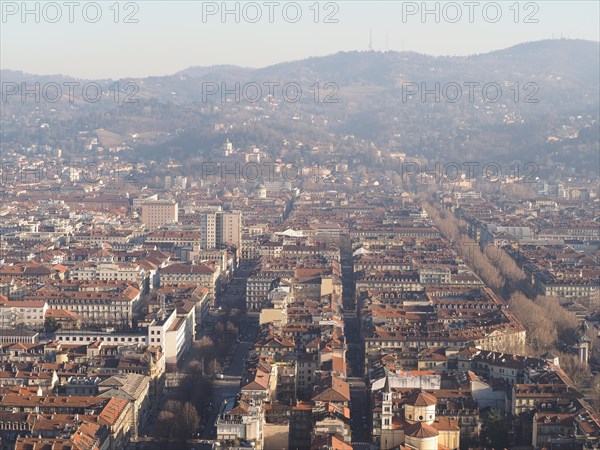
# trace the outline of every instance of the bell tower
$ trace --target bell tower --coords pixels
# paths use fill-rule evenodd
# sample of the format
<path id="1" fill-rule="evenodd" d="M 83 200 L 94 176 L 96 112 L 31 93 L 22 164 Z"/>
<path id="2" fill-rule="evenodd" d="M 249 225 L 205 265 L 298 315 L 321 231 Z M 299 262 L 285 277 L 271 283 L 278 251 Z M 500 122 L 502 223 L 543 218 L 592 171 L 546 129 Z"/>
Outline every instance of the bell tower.
<path id="1" fill-rule="evenodd" d="M 382 421 L 381 430 L 392 430 L 393 412 L 393 393 L 389 382 L 389 378 L 386 374 L 385 384 L 383 390 L 383 394 L 382 411 L 381 415 Z"/>

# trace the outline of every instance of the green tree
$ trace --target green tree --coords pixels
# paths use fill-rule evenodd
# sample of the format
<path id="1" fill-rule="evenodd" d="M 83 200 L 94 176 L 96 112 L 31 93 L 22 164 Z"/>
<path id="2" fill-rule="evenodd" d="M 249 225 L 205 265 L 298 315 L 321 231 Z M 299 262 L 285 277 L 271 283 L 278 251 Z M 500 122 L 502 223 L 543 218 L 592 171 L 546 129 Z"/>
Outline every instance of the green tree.
<path id="1" fill-rule="evenodd" d="M 482 446 L 498 449 L 508 448 L 510 444 L 509 438 L 510 424 L 507 417 L 500 409 L 494 408 L 490 408 L 483 411 L 482 416 L 482 429 L 480 437 Z"/>
<path id="2" fill-rule="evenodd" d="M 44 326 L 44 332 L 51 334 L 56 332 L 57 331 L 61 328 L 61 324 L 56 321 L 57 320 L 51 317 L 49 317 L 45 319 Z"/>

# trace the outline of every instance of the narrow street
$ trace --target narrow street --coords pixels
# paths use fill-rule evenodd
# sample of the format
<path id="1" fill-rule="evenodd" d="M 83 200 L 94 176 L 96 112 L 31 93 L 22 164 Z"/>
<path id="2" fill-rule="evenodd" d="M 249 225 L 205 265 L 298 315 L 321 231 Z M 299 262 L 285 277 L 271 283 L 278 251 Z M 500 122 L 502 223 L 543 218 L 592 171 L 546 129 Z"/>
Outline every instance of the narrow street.
<path id="1" fill-rule="evenodd" d="M 369 424 L 370 416 L 368 412 L 369 402 L 366 394 L 364 378 L 364 350 L 360 334 L 358 311 L 354 296 L 354 272 L 351 236 L 343 236 L 340 240 L 340 247 L 342 270 L 344 318 L 344 328 L 347 346 L 348 380 L 350 384 L 351 406 L 351 426 L 353 443 L 366 443 L 370 442 Z"/>
<path id="2" fill-rule="evenodd" d="M 368 400 L 366 394 L 366 389 L 364 381 L 351 381 L 350 396 L 351 394 L 351 420 L 352 442 L 370 442 L 369 423 L 371 415 L 368 411 Z"/>

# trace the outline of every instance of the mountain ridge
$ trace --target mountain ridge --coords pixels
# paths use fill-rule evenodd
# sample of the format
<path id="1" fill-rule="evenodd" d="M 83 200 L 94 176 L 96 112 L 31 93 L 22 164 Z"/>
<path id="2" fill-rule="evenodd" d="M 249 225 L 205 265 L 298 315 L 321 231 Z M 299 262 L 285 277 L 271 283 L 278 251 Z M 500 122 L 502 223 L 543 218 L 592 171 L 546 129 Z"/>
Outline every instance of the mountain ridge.
<path id="1" fill-rule="evenodd" d="M 300 142 L 303 150 L 293 157 L 309 157 L 310 149 L 332 144 L 349 158 L 363 147 L 371 145 L 433 160 L 480 160 L 481 155 L 503 161 L 526 158 L 542 165 L 546 160 L 587 169 L 597 167 L 600 79 L 600 42 L 562 39 L 523 43 L 499 51 L 469 56 L 428 56 L 413 52 L 352 51 L 282 63 L 258 69 L 243 68 L 227 65 L 190 68 L 168 76 L 126 80 L 138 85 L 134 103 L 123 102 L 126 92 L 115 102 L 112 80 L 98 80 L 107 94 L 97 104 L 83 101 L 51 103 L 22 102 L 20 95 L 12 95 L 0 111 L 3 120 L 2 145 L 23 146 L 23 135 L 35 136 L 35 144 L 43 141 L 41 131 L 34 131 L 27 117 L 34 115 L 49 125 L 49 134 L 76 136 L 81 129 L 106 129 L 123 136 L 144 136 L 143 140 L 130 138 L 124 143 L 133 147 L 134 158 L 188 160 L 212 154 L 228 137 L 238 146 L 259 146 L 268 150 L 273 157 L 282 157 L 290 149 L 282 149 L 282 142 Z M 232 89 L 237 84 L 253 83 L 263 86 L 262 95 L 256 102 L 239 95 L 206 94 L 206 83 L 212 83 L 212 87 Z M 291 82 L 298 83 L 303 91 L 301 101 L 290 101 L 282 96 L 282 86 Z M 61 81 L 56 79 L 6 71 L 1 74 L 6 82 L 13 75 L 25 81 Z M 501 99 L 492 101 L 482 95 L 482 87 L 488 84 L 502 89 Z M 447 86 L 463 90 L 460 102 L 447 98 Z M 280 83 L 273 99 L 266 99 L 266 83 Z M 475 83 L 479 90 L 472 99 L 466 86 Z M 408 97 L 408 86 L 422 91 Z M 425 89 L 438 91 L 438 95 L 421 95 Z M 70 148 L 80 148 L 75 139 Z"/>
<path id="2" fill-rule="evenodd" d="M 191 66 L 173 73 L 164 75 L 150 75 L 143 77 L 109 78 L 80 78 L 65 74 L 41 74 L 31 73 L 16 69 L 0 69 L 0 74 L 7 74 L 31 78 L 32 77 L 49 78 L 47 77 L 64 78 L 75 80 L 116 81 L 126 79 L 156 79 L 187 76 L 197 77 L 212 73 L 229 72 L 229 71 L 242 74 L 267 72 L 271 70 L 278 70 L 284 67 L 299 65 L 312 65 L 319 62 L 359 55 L 365 57 L 394 59 L 410 57 L 435 61 L 462 61 L 482 59 L 500 56 L 524 59 L 532 57 L 531 52 L 535 50 L 555 51 L 559 48 L 569 47 L 568 51 L 579 45 L 580 51 L 587 50 L 594 53 L 598 56 L 600 49 L 600 42 L 580 39 L 545 39 L 543 40 L 523 42 L 512 46 L 487 52 L 467 55 L 440 55 L 436 56 L 414 51 L 393 51 L 359 50 L 341 51 L 326 55 L 309 57 L 301 59 L 285 61 L 261 67 L 246 67 L 233 64 L 221 64 L 205 66 Z"/>

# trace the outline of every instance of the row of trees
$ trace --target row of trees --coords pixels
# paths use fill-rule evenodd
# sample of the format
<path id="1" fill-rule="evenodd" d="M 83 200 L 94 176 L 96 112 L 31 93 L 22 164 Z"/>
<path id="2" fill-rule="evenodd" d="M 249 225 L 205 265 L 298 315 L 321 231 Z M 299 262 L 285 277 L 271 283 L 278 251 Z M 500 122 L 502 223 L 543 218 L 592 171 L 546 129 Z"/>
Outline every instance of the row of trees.
<path id="1" fill-rule="evenodd" d="M 532 300 L 521 293 L 514 292 L 509 299 L 509 307 L 514 314 L 527 330 L 529 349 L 528 354 L 540 354 L 549 350 L 559 356 L 561 366 L 577 386 L 584 386 L 591 376 L 589 366 L 580 361 L 578 356 L 569 351 L 577 342 L 580 335 L 579 322 L 575 314 L 564 309 L 557 298 L 551 297 L 539 296 Z M 594 329 L 589 329 L 586 334 L 590 341 L 590 362 L 600 362 L 600 340 Z M 600 377 L 592 381 L 592 388 L 596 385 L 600 393 Z M 600 408 L 600 397 L 598 404 Z"/>
<path id="2" fill-rule="evenodd" d="M 161 445 L 161 449 L 177 450 L 186 448 L 188 439 L 194 438 L 201 429 L 201 424 L 209 417 L 209 409 L 213 396 L 213 385 L 210 377 L 204 375 L 204 371 L 199 361 L 193 359 L 187 368 L 187 372 L 180 378 L 178 387 L 169 397 L 162 407 L 157 419 L 154 431 L 156 436 L 165 440 Z"/>
<path id="3" fill-rule="evenodd" d="M 195 342 L 190 352 L 190 359 L 189 370 L 192 371 L 197 372 L 203 376 L 218 373 L 222 370 L 223 358 L 228 354 L 230 347 L 228 343 L 220 341 L 216 343 L 211 337 L 205 337 L 200 340 Z"/>
<path id="4" fill-rule="evenodd" d="M 195 435 L 200 430 L 200 416 L 195 406 L 189 401 L 185 402 L 174 400 L 167 400 L 158 416 L 158 421 L 156 429 L 158 436 L 166 439 L 170 442 L 174 442 L 174 445 L 179 445 Z"/>
<path id="5" fill-rule="evenodd" d="M 574 313 L 564 310 L 557 298 L 539 296 L 532 300 L 519 292 L 514 292 L 509 299 L 509 308 L 528 331 L 528 341 L 532 351 L 539 354 L 548 351 L 555 351 L 557 346 L 571 346 L 575 344 L 578 338 L 578 320 Z"/>
<path id="6" fill-rule="evenodd" d="M 194 342 L 186 358 L 187 363 L 180 369 L 182 373 L 178 387 L 164 404 L 158 416 L 156 427 L 156 436 L 166 440 L 165 447 L 173 450 L 185 448 L 187 440 L 194 437 L 200 429 L 202 422 L 208 419 L 212 407 L 213 389 L 212 375 L 221 372 L 224 360 L 229 353 L 239 331 L 239 324 L 240 314 L 234 310 L 229 314 L 222 316 L 215 325 L 213 337 L 204 337 L 200 340 Z"/>
<path id="7" fill-rule="evenodd" d="M 200 431 L 202 423 L 208 420 L 212 406 L 213 392 L 213 384 L 211 376 L 216 373 L 221 372 L 225 357 L 228 355 L 239 329 L 238 321 L 239 315 L 234 313 L 220 318 L 215 325 L 213 337 L 204 337 L 200 340 L 194 342 L 186 358 L 186 362 L 180 369 L 180 376 L 177 389 L 169 394 L 169 398 L 162 407 L 156 422 L 155 435 L 165 440 L 161 445 L 171 450 L 186 448 L 186 441 L 194 437 Z"/>
<path id="8" fill-rule="evenodd" d="M 509 308 L 525 328 L 527 333 L 527 348 L 509 350 L 528 355 L 538 355 L 548 351 L 555 353 L 560 359 L 561 366 L 576 385 L 583 386 L 590 380 L 591 374 L 588 365 L 580 362 L 577 356 L 571 351 L 579 336 L 579 322 L 576 316 L 562 307 L 558 298 L 542 296 L 531 298 L 524 294 L 527 290 L 527 282 L 525 273 L 505 251 L 495 246 L 487 246 L 482 252 L 477 242 L 470 238 L 467 233 L 467 223 L 440 206 L 434 206 L 423 193 L 420 198 L 423 206 L 443 235 L 454 245 L 462 259 L 479 275 L 486 284 L 508 301 Z M 590 340 L 590 362 L 600 362 L 600 338 L 591 330 L 587 333 Z M 600 379 L 593 379 L 591 389 L 596 386 L 600 394 Z"/>
<path id="9" fill-rule="evenodd" d="M 467 231 L 467 223 L 463 220 L 459 219 L 451 212 L 438 207 L 434 207 L 431 203 L 425 200 L 423 206 L 442 234 L 454 245 L 462 259 L 471 266 L 487 285 L 496 291 L 501 293 L 505 296 L 522 285 L 526 279 L 525 273 L 505 251 L 498 247 L 489 245 L 482 251 L 478 243 L 469 237 Z"/>

